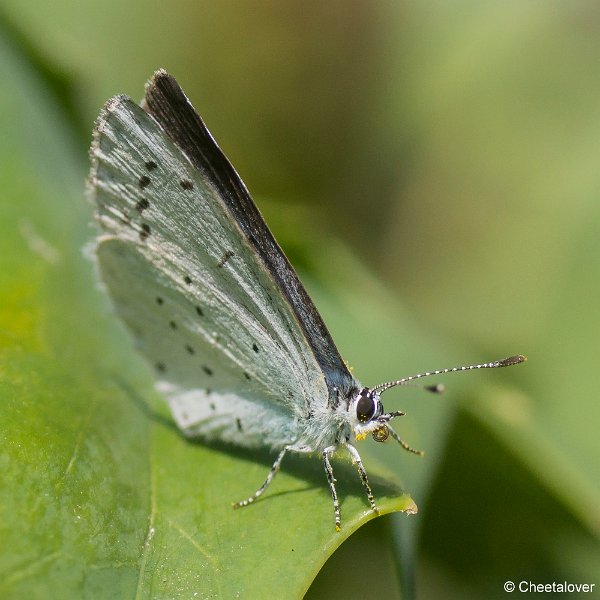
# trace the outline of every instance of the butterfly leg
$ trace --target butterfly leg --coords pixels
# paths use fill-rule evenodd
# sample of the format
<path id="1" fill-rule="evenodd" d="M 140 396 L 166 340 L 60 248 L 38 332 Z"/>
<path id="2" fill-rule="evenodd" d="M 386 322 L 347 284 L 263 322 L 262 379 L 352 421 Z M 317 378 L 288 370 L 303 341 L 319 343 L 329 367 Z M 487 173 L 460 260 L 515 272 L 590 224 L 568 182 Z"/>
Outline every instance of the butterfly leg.
<path id="1" fill-rule="evenodd" d="M 393 439 L 394 439 L 406 450 L 414 454 L 422 456 L 425 453 L 422 451 L 420 451 L 413 448 L 401 439 L 395 431 L 388 424 L 387 427 Z"/>
<path id="2" fill-rule="evenodd" d="M 324 464 L 326 474 L 332 497 L 334 506 L 335 524 L 336 531 L 341 531 L 341 523 L 339 503 L 335 486 L 335 480 L 329 457 L 336 451 L 337 446 L 328 446 L 322 453 Z"/>
<path id="3" fill-rule="evenodd" d="M 234 509 L 246 506 L 255 501 L 265 490 L 271 482 L 279 470 L 283 459 L 287 451 L 292 448 L 285 446 L 273 464 L 267 478 L 261 486 L 253 495 L 246 499 L 233 504 Z"/>
<path id="4" fill-rule="evenodd" d="M 363 487 L 365 488 L 370 505 L 372 510 L 377 514 L 379 512 L 376 506 L 372 492 L 368 480 L 367 475 L 358 452 L 354 446 L 348 443 L 345 444 L 345 445 L 351 455 L 353 464 L 355 464 L 359 473 Z"/>

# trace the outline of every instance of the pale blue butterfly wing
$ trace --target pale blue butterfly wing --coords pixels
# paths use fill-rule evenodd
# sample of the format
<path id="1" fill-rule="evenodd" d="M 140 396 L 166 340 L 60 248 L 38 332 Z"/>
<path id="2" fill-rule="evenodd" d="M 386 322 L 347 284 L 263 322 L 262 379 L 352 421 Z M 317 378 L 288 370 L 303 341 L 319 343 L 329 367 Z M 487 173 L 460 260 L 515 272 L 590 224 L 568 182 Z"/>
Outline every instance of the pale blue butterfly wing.
<path id="1" fill-rule="evenodd" d="M 97 245 L 99 271 L 118 311 L 132 333 L 138 348 L 152 363 L 178 423 L 186 433 L 238 443 L 245 446 L 294 444 L 312 414 L 334 404 L 358 385 L 347 370 L 321 318 L 249 196 L 246 189 L 174 79 L 160 70 L 148 85 L 143 109 L 123 95 L 109 101 L 99 118 L 91 150 L 92 166 L 90 186 L 97 209 L 97 218 L 104 232 Z"/>

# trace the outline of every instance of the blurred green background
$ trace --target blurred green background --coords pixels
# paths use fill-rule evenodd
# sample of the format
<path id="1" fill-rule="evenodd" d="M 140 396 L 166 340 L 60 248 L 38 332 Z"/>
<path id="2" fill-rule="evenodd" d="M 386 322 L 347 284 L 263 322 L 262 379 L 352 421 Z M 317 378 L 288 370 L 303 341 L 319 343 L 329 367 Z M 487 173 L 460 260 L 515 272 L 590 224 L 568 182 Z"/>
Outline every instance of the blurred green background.
<path id="1" fill-rule="evenodd" d="M 600 404 L 597 400 L 600 316 L 600 7 L 594 1 L 372 2 L 251 2 L 31 1 L 1 0 L 0 11 L 1 50 L 25 73 L 33 73 L 47 93 L 39 101 L 56 110 L 56 125 L 68 143 L 37 139 L 33 124 L 2 120 L 1 146 L 8 130 L 25 132 L 23 145 L 0 148 L 2 180 L 21 151 L 33 153 L 47 169 L 43 181 L 52 180 L 54 162 L 67 161 L 72 169 L 71 190 L 82 198 L 72 209 L 74 222 L 85 222 L 91 212 L 83 200 L 86 155 L 94 119 L 104 101 L 119 92 L 140 100 L 145 80 L 160 66 L 176 76 L 252 193 L 279 241 L 301 272 L 340 349 L 365 384 L 372 384 L 416 372 L 524 353 L 530 362 L 514 369 L 447 379 L 448 394 L 441 399 L 410 390 L 390 392 L 385 408 L 402 408 L 409 414 L 399 427 L 410 443 L 427 451 L 425 459 L 402 455 L 391 445 L 364 449 L 396 472 L 420 508 L 418 517 L 388 516 L 363 527 L 327 562 L 308 593 L 310 598 L 365 597 L 376 593 L 409 598 L 414 583 L 420 598 L 502 598 L 505 580 L 593 582 L 600 588 Z M 39 252 L 52 254 L 37 235 L 39 212 L 18 223 L 2 223 L 3 230 L 13 227 Z M 13 333 L 1 335 L 5 348 L 27 323 L 26 306 Z M 2 205 L 27 202 L 27 191 L 17 199 L 2 187 Z M 2 78 L 2 97 L 11 98 L 12 80 Z M 23 183 L 27 189 L 40 174 L 32 171 Z"/>

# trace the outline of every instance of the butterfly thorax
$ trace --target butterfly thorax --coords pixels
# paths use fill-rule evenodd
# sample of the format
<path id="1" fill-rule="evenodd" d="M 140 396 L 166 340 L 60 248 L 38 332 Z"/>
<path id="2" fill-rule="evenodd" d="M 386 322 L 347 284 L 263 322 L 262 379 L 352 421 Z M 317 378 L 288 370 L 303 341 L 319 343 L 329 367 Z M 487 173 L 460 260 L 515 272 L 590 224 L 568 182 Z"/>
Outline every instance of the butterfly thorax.
<path id="1" fill-rule="evenodd" d="M 336 401 L 332 402 L 325 406 L 315 403 L 311 403 L 313 407 L 309 415 L 298 422 L 298 439 L 294 442 L 294 446 L 305 447 L 313 451 L 322 451 L 326 448 L 364 439 L 368 434 L 372 434 L 381 428 L 380 418 L 383 412 L 383 406 L 377 393 L 367 388 L 362 387 L 357 381 L 353 381 L 353 385 L 347 387 L 345 391 L 334 390 Z"/>

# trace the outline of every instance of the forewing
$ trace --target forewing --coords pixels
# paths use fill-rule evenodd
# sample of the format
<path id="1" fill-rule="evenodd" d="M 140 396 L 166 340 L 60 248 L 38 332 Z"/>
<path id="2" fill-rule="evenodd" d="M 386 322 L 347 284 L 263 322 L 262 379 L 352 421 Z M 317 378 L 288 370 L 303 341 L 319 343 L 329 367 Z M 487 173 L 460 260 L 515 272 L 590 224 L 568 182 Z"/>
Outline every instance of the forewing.
<path id="1" fill-rule="evenodd" d="M 249 416 L 270 410 L 273 416 L 287 411 L 287 421 L 307 416 L 312 402 L 327 402 L 328 391 L 323 372 L 291 303 L 252 242 L 252 231 L 243 231 L 235 215 L 223 200 L 223 190 L 182 152 L 152 117 L 129 99 L 120 95 L 109 101 L 99 119 L 91 151 L 92 163 L 90 185 L 97 208 L 97 217 L 106 234 L 99 240 L 97 251 L 100 272 L 120 314 L 131 330 L 140 350 L 150 359 L 166 389 L 181 427 L 190 428 L 199 421 L 213 422 L 224 411 L 223 399 L 245 398 Z"/>
<path id="2" fill-rule="evenodd" d="M 322 372 L 328 388 L 330 405 L 337 405 L 339 397 L 357 385 L 341 358 L 323 321 L 292 267 L 275 240 L 237 173 L 221 151 L 192 105 L 175 79 L 163 70 L 159 70 L 147 85 L 143 107 L 155 118 L 165 132 L 211 185 L 217 190 L 224 210 L 229 214 L 256 255 L 261 266 L 273 281 L 278 294 L 283 297 L 286 310 L 303 334 L 305 344 L 310 349 Z"/>

